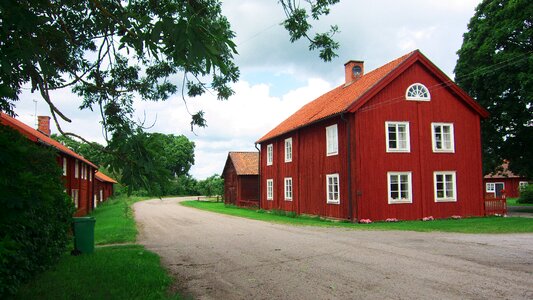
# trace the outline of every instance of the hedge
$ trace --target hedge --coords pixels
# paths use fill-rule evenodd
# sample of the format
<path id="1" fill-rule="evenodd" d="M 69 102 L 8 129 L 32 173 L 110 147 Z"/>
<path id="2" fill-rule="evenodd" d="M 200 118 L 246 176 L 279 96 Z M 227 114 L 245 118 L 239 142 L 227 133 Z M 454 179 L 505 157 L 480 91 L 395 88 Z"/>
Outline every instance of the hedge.
<path id="1" fill-rule="evenodd" d="M 0 298 L 5 298 L 15 293 L 20 284 L 27 281 L 40 272 L 57 262 L 58 258 L 65 252 L 69 236 L 71 216 L 74 210 L 71 199 L 64 193 L 64 186 L 61 179 L 61 170 L 56 161 L 56 152 L 50 147 L 34 143 L 12 129 L 4 126 L 0 126 L 0 238 Z"/>

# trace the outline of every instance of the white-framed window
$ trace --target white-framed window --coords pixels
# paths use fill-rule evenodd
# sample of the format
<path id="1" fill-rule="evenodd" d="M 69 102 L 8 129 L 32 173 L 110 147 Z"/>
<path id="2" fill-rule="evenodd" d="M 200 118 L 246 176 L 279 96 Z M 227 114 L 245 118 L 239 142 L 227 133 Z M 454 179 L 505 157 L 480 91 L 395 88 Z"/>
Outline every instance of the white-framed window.
<path id="1" fill-rule="evenodd" d="M 495 183 L 489 182 L 487 183 L 486 184 L 486 193 L 495 193 Z"/>
<path id="2" fill-rule="evenodd" d="M 411 172 L 387 172 L 388 186 L 388 204 L 405 203 L 412 203 L 412 179 Z"/>
<path id="3" fill-rule="evenodd" d="M 336 155 L 338 154 L 338 129 L 337 124 L 336 124 L 326 127 L 326 134 L 327 156 Z"/>
<path id="4" fill-rule="evenodd" d="M 266 184 L 267 182 L 267 200 L 273 200 L 273 179 L 267 179 Z"/>
<path id="5" fill-rule="evenodd" d="M 456 171 L 438 171 L 434 173 L 434 182 L 435 202 L 457 202 L 456 183 Z"/>
<path id="6" fill-rule="evenodd" d="M 273 144 L 268 144 L 267 147 L 267 165 L 272 165 L 273 161 Z"/>
<path id="7" fill-rule="evenodd" d="M 432 126 L 432 139 L 433 151 L 435 152 L 454 153 L 454 129 L 452 123 L 432 123 L 431 128 Z"/>
<path id="8" fill-rule="evenodd" d="M 431 97 L 428 89 L 423 84 L 419 83 L 414 83 L 407 88 L 405 98 L 406 96 L 406 100 L 423 101 L 430 101 Z"/>
<path id="9" fill-rule="evenodd" d="M 286 177 L 284 180 L 284 184 L 285 200 L 290 201 L 292 201 L 293 188 L 292 179 L 291 177 Z"/>
<path id="10" fill-rule="evenodd" d="M 86 179 L 86 165 L 83 163 L 81 163 L 81 179 Z"/>
<path id="11" fill-rule="evenodd" d="M 409 122 L 385 122 L 386 138 L 386 152 L 410 152 L 410 139 Z"/>
<path id="12" fill-rule="evenodd" d="M 285 162 L 291 162 L 292 160 L 292 138 L 289 138 L 285 139 Z"/>
<path id="13" fill-rule="evenodd" d="M 89 181 L 92 181 L 93 170 L 91 169 L 90 168 L 89 175 Z"/>
<path id="14" fill-rule="evenodd" d="M 67 176 L 67 166 L 68 168 L 67 162 L 67 158 L 65 157 L 63 157 L 62 160 L 63 176 Z"/>
<path id="15" fill-rule="evenodd" d="M 519 181 L 519 191 L 521 191 L 525 189 L 528 185 L 528 181 Z"/>
<path id="16" fill-rule="evenodd" d="M 339 204 L 340 202 L 340 197 L 339 178 L 339 174 L 329 174 L 327 175 L 326 176 L 326 183 L 327 199 L 327 203 L 330 204 Z"/>
<path id="17" fill-rule="evenodd" d="M 72 189 L 71 192 L 71 196 L 74 203 L 76 210 L 79 206 L 79 190 L 77 189 Z"/>
<path id="18" fill-rule="evenodd" d="M 74 167 L 74 176 L 75 178 L 79 178 L 79 162 L 76 158 Z"/>

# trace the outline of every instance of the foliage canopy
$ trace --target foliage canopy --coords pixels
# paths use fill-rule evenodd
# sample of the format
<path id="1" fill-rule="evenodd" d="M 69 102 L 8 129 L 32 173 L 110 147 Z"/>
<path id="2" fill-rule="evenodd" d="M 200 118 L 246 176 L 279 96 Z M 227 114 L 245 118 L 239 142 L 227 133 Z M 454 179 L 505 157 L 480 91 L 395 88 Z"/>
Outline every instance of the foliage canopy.
<path id="1" fill-rule="evenodd" d="M 489 111 L 492 115 L 482 123 L 482 131 L 485 173 L 491 172 L 506 159 L 510 161 L 509 168 L 518 174 L 533 177 L 533 89 L 533 6 L 529 0 L 484 0 L 476 9 L 475 15 L 471 19 L 461 48 L 458 52 L 459 57 L 455 70 L 456 82 Z"/>
<path id="2" fill-rule="evenodd" d="M 126 180 L 140 175 L 140 179 L 127 182 L 133 186 L 153 180 L 155 162 L 147 162 L 145 156 L 154 151 L 145 147 L 144 123 L 133 119 L 134 115 L 133 100 L 140 99 L 147 101 L 164 101 L 174 94 L 180 94 L 186 103 L 186 98 L 202 95 L 208 90 L 224 101 L 234 93 L 230 85 L 239 79 L 239 70 L 233 60 L 238 51 L 233 40 L 235 36 L 226 17 L 222 13 L 220 0 L 145 0 L 127 1 L 105 0 L 60 0 L 54 1 L 32 0 L 26 1 L 6 0 L 0 2 L 0 55 L 2 62 L 0 69 L 0 110 L 14 116 L 15 104 L 24 86 L 30 84 L 32 92 L 38 92 L 48 105 L 57 127 L 62 134 L 83 139 L 78 133 L 63 131 L 58 120 L 70 121 L 49 93 L 54 90 L 71 89 L 82 98 L 79 109 L 99 110 L 107 144 L 106 151 L 116 157 L 113 167 L 124 170 Z M 289 31 L 290 41 L 307 38 L 310 50 L 319 50 L 321 58 L 327 61 L 336 56 L 338 45 L 331 37 L 339 30 L 334 26 L 327 33 L 317 33 L 311 38 L 312 22 L 329 13 L 329 7 L 340 0 L 310 0 L 299 4 L 291 0 L 279 0 L 287 18 L 283 25 Z M 191 126 L 207 126 L 203 110 L 191 113 Z M 184 170 L 173 169 L 174 174 Z"/>

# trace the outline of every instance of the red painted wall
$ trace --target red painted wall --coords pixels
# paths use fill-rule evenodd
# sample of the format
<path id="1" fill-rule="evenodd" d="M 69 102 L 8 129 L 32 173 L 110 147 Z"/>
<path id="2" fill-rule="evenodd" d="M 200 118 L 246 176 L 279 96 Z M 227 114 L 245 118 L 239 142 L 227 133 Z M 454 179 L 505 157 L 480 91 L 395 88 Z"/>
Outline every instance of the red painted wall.
<path id="1" fill-rule="evenodd" d="M 312 124 L 261 144 L 261 207 L 265 209 L 280 209 L 300 213 L 347 219 L 352 215 L 357 219 L 383 220 L 389 218 L 408 220 L 426 217 L 445 218 L 455 215 L 465 216 L 482 216 L 484 212 L 482 181 L 480 129 L 480 115 L 463 103 L 449 88 L 443 87 L 442 82 L 431 74 L 421 63 L 415 63 L 354 113 L 349 113 Z M 387 171 L 410 171 L 412 176 L 412 204 L 388 204 Z M 408 121 L 410 129 L 410 153 L 386 153 L 385 121 Z M 457 202 L 435 202 L 434 189 L 434 171 L 456 171 Z M 431 122 L 454 123 L 455 153 L 433 153 Z M 326 204 L 326 174 L 339 173 L 340 191 L 340 204 Z M 405 100 L 405 91 L 412 83 L 423 83 L 431 92 L 431 101 L 426 102 Z M 326 157 L 326 126 L 338 124 L 339 155 Z M 292 136 L 293 144 L 293 162 L 284 163 L 284 139 Z M 293 201 L 284 201 L 284 177 L 293 177 Z M 348 192 L 348 152 L 347 147 L 348 123 L 350 130 L 351 193 Z M 274 200 L 266 200 L 267 189 L 267 179 L 274 179 Z M 274 147 L 273 165 L 267 167 L 267 147 L 270 143 Z M 349 207 L 350 193 L 354 205 L 350 214 Z"/>
<path id="2" fill-rule="evenodd" d="M 225 169 L 223 174 L 224 182 L 224 202 L 228 204 L 232 204 L 237 205 L 239 200 L 254 201 L 259 201 L 259 175 L 237 175 L 236 170 L 232 162 L 231 161 Z"/>
<path id="3" fill-rule="evenodd" d="M 84 216 L 91 212 L 94 208 L 93 198 L 94 192 L 94 183 L 95 181 L 94 174 L 96 170 L 90 166 L 78 160 L 79 166 L 77 179 L 75 175 L 75 163 L 76 159 L 68 156 L 58 155 L 57 160 L 60 167 L 63 168 L 63 157 L 67 157 L 67 172 L 66 176 L 62 176 L 65 186 L 66 193 L 72 197 L 73 195 L 73 190 L 79 190 L 79 196 L 78 207 L 75 213 L 75 216 Z M 87 177 L 82 179 L 82 165 L 86 166 Z"/>
<path id="4" fill-rule="evenodd" d="M 490 198 L 494 198 L 495 194 L 493 193 L 487 193 L 486 190 L 486 184 L 487 182 L 498 183 L 503 183 L 504 185 L 505 193 L 506 197 L 511 198 L 515 198 L 520 196 L 519 186 L 519 182 L 524 181 L 528 181 L 524 178 L 514 177 L 512 178 L 485 178 L 483 181 L 483 188 L 485 196 L 485 197 Z"/>
<path id="5" fill-rule="evenodd" d="M 427 72 L 423 66 L 417 63 L 409 68 L 358 111 L 355 116 L 355 144 L 357 148 L 355 172 L 357 180 L 356 187 L 358 217 L 382 220 L 387 218 L 410 219 L 417 219 L 427 216 L 443 218 L 453 215 L 470 216 L 480 216 L 484 213 L 483 206 L 480 130 L 480 116 L 463 104 L 448 89 L 441 86 L 439 81 Z M 412 184 L 413 204 L 388 204 L 387 171 L 412 171 Z M 386 153 L 385 121 L 409 121 L 411 153 Z M 435 202 L 433 175 L 434 171 L 456 171 L 457 202 Z M 434 153 L 432 149 L 431 122 L 454 123 L 455 153 Z M 431 94 L 431 101 L 426 102 L 405 100 L 405 91 L 414 82 L 419 82 L 428 87 Z"/>

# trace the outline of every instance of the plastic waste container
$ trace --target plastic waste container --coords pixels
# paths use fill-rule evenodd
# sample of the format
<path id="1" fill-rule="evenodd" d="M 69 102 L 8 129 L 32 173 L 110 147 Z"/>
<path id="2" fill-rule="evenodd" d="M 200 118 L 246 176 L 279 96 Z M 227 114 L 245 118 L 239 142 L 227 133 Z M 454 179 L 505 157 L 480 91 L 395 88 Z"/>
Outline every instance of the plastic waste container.
<path id="1" fill-rule="evenodd" d="M 83 253 L 94 253 L 94 227 L 96 221 L 94 217 L 74 217 L 73 220 L 74 246 L 74 252 Z"/>

